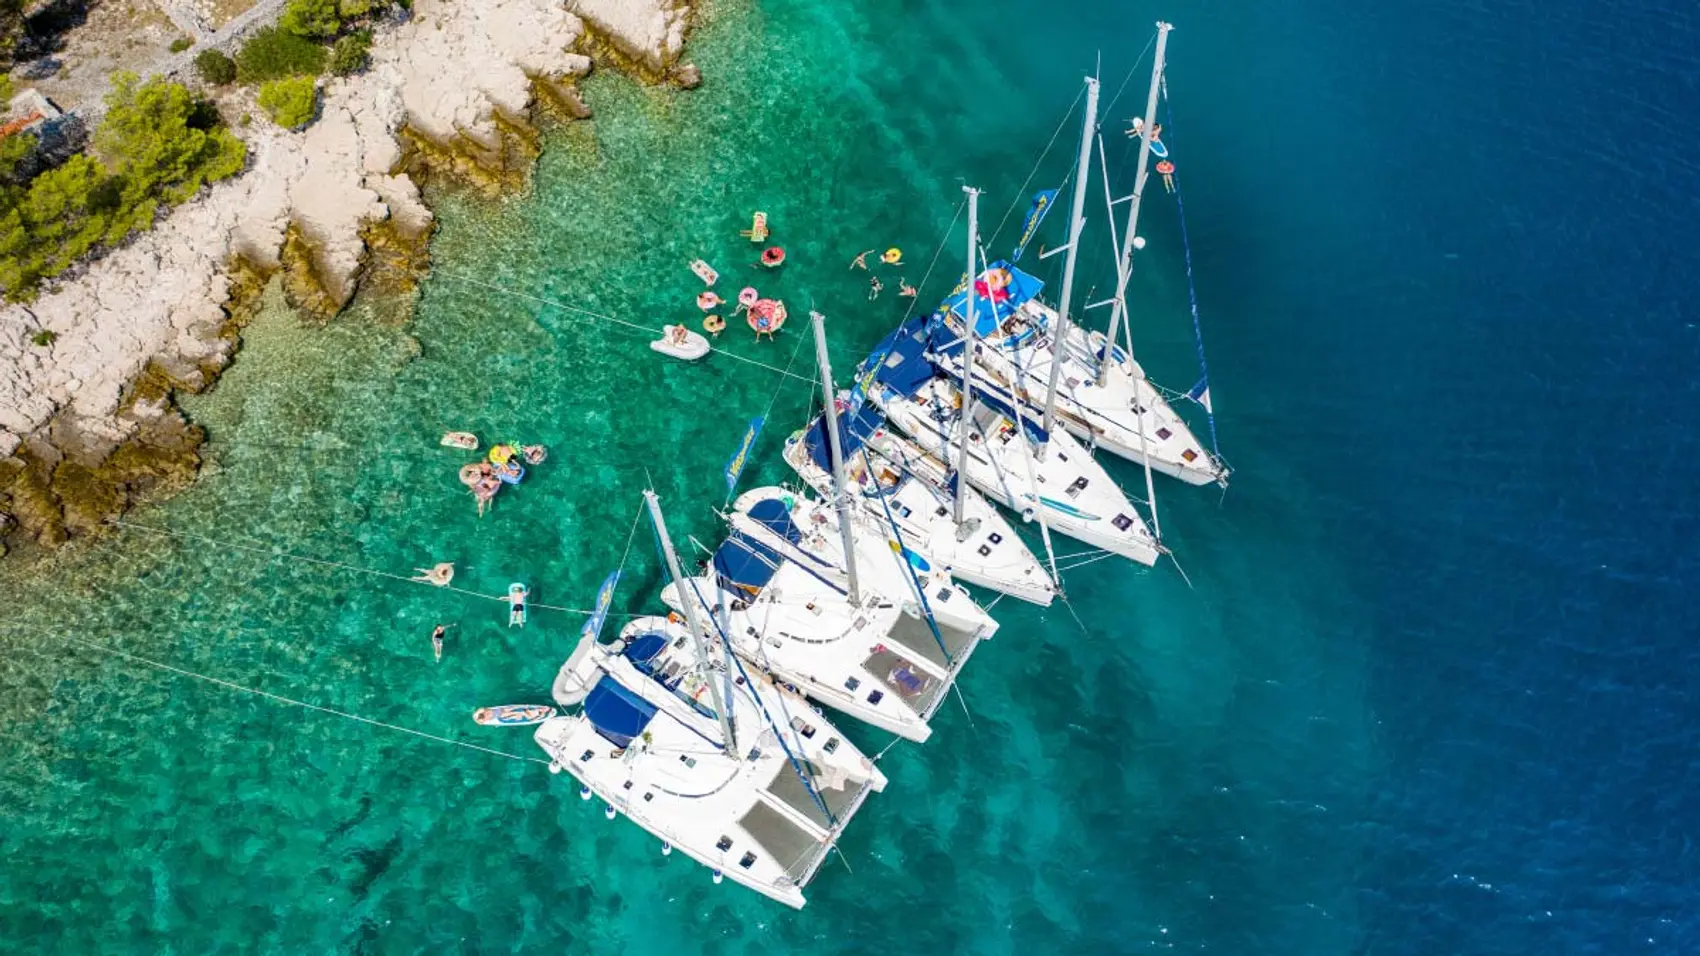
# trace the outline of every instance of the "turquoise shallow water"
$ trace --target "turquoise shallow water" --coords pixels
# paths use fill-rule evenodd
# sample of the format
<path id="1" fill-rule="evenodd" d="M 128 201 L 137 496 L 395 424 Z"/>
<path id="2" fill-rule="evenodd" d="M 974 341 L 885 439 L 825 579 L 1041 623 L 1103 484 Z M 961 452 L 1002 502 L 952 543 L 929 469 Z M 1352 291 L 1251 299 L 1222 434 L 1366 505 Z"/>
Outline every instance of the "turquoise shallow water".
<path id="1" fill-rule="evenodd" d="M 1362 667 L 1350 649 L 1330 648 L 1353 615 L 1278 461 L 1253 458 L 1230 497 L 1162 484 L 1165 514 L 1196 589 L 1174 572 L 1101 561 L 1069 575 L 1077 613 L 1000 603 L 1003 634 L 977 659 L 929 745 L 890 751 L 888 794 L 869 804 L 800 915 L 719 886 L 630 826 L 612 826 L 544 768 L 305 711 L 40 638 L 7 663 L 13 713 L 2 771 L 8 863 L 0 882 L 7 936 L 27 949 L 372 952 L 860 950 L 889 939 L 915 949 L 995 952 L 1219 945 L 1302 928 L 1306 952 L 1343 951 L 1353 929 L 1343 878 L 1351 843 L 1317 838 L 1359 799 L 1372 757 L 1362 713 Z M 686 262 L 699 254 L 789 300 L 795 324 L 776 343 L 756 345 L 740 327 L 724 336 L 731 351 L 780 368 L 792 360 L 810 301 L 827 312 L 841 373 L 902 314 L 895 278 L 919 281 L 970 180 L 987 189 L 983 235 L 1005 247 L 1017 226 L 993 232 L 1067 108 L 1091 51 L 1075 43 L 1075 63 L 1025 74 L 950 35 L 964 11 L 723 3 L 692 45 L 710 83 L 687 96 L 600 77 L 586 89 L 598 119 L 551 133 L 531 192 L 490 206 L 441 196 L 442 228 L 414 323 L 399 328 L 362 309 L 313 331 L 274 309 L 249 330 L 240 362 L 189 411 L 211 431 L 214 468 L 192 492 L 133 516 L 136 523 L 216 540 L 165 537 L 133 529 L 108 543 L 67 553 L 30 585 L 13 624 L 56 631 L 301 700 L 530 757 L 529 737 L 474 728 L 466 716 L 478 704 L 543 698 L 580 618 L 541 610 L 525 631 L 506 630 L 498 604 L 239 549 L 265 547 L 392 572 L 454 559 L 460 585 L 487 594 L 526 579 L 545 603 L 583 607 L 620 555 L 646 481 L 664 496 L 676 536 L 714 540 L 723 466 L 748 419 L 774 405 L 747 482 L 788 478 L 776 451 L 813 398 L 808 382 L 720 356 L 695 367 L 655 360 L 644 337 L 548 304 L 564 303 L 652 326 L 697 314 Z M 453 475 L 463 456 L 433 446 L 443 429 L 547 442 L 556 455 L 480 520 Z M 1151 364 L 1189 382 L 1193 366 L 1174 249 L 1150 258 Z M 777 278 L 753 270 L 754 250 L 735 234 L 760 207 L 792 258 Z M 872 303 L 849 256 L 895 243 L 910 260 Z M 640 537 L 616 610 L 653 611 L 656 563 Z M 924 298 L 941 295 L 959 267 L 960 222 Z M 1106 65 L 1110 93 L 1146 42 L 1141 27 Z M 457 622 L 441 665 L 430 660 L 430 626 Z M 1035 186 L 1061 174 L 1073 132 L 1064 132 Z M 1172 240 L 1172 208 L 1157 207 L 1151 237 Z M 1254 585 L 1271 596 L 1255 607 L 1227 597 Z M 1108 285 L 1108 256 L 1099 253 L 1090 283 Z M 1277 860 L 1304 855 L 1305 880 Z M 1143 11 L 1108 19 L 1137 28 Z M 886 740 L 855 728 L 870 750 Z"/>
<path id="2" fill-rule="evenodd" d="M 1694 951 L 1682 821 L 1687 677 L 1694 612 L 1674 598 L 1693 569 L 1691 425 L 1693 340 L 1663 236 L 1694 169 L 1680 154 L 1633 166 L 1603 145 L 1580 157 L 1551 102 L 1587 103 L 1605 131 L 1637 119 L 1667 132 L 1692 55 L 1662 36 L 1691 13 L 1613 16 L 1635 96 L 1602 100 L 1592 12 L 1507 9 L 1493 18 L 1415 8 L 1172 10 L 1170 143 L 1180 164 L 1225 452 L 1240 470 L 1229 494 L 1158 483 L 1163 525 L 1187 574 L 1100 561 L 1066 576 L 1074 610 L 999 603 L 1002 633 L 975 658 L 929 744 L 890 750 L 888 792 L 868 803 L 799 914 L 723 885 L 627 825 L 612 825 L 541 766 L 297 708 L 102 654 L 63 635 L 327 707 L 529 758 L 529 737 L 471 725 L 475 705 L 543 699 L 580 617 L 539 609 L 525 631 L 507 630 L 498 603 L 244 549 L 275 549 L 398 574 L 453 559 L 459 586 L 490 595 L 524 579 L 544 603 L 582 608 L 621 555 L 646 483 L 661 492 L 675 536 L 714 540 L 724 467 L 750 417 L 772 410 L 745 484 L 788 478 L 777 451 L 810 404 L 810 384 L 785 377 L 811 300 L 827 314 L 839 375 L 903 313 L 891 273 L 878 301 L 846 263 L 859 250 L 902 245 L 916 282 L 940 238 L 950 238 L 922 302 L 941 294 L 958 270 L 960 183 L 984 187 L 983 235 L 1007 249 L 1021 210 L 992 238 L 1101 48 L 1108 97 L 1134 62 L 1159 11 L 1147 4 L 718 2 L 691 47 L 709 82 L 687 95 L 598 75 L 586 87 L 597 119 L 549 133 L 531 192 L 492 204 L 435 196 L 442 223 L 414 321 L 400 326 L 366 305 L 317 330 L 274 308 L 248 329 L 239 363 L 188 411 L 210 430 L 212 466 L 192 491 L 132 516 L 138 527 L 31 572 L 0 565 L 8 653 L 0 658 L 0 939 L 8 952 L 862 952 L 874 946 L 977 953 L 1198 951 L 1278 954 Z M 658 360 L 639 335 L 558 304 L 648 325 L 697 316 L 687 261 L 699 255 L 788 299 L 795 324 L 769 345 L 733 328 L 724 355 L 690 366 Z M 1137 344 L 1155 378 L 1183 388 L 1196 374 L 1173 204 L 1156 196 L 1134 285 Z M 480 520 L 435 438 L 449 427 L 548 443 L 555 456 Z M 1436 102 L 1475 105 L 1454 118 L 1488 169 L 1527 169 L 1519 179 L 1469 175 L 1407 144 L 1412 121 L 1439 122 Z M 757 273 L 738 230 L 763 208 L 792 259 L 778 277 Z M 652 612 L 659 576 L 641 529 L 615 612 Z M 1082 283 L 1103 293 L 1111 270 L 1095 223 Z M 1031 186 L 1060 180 L 1074 135 L 1066 127 Z M 1585 186 L 1613 211 L 1558 210 L 1552 199 Z M 1601 410 L 1631 412 L 1657 439 L 1624 437 Z M 458 624 L 438 665 L 426 637 L 436 622 Z M 1138 75 L 1108 117 L 1125 120 L 1143 93 Z"/>

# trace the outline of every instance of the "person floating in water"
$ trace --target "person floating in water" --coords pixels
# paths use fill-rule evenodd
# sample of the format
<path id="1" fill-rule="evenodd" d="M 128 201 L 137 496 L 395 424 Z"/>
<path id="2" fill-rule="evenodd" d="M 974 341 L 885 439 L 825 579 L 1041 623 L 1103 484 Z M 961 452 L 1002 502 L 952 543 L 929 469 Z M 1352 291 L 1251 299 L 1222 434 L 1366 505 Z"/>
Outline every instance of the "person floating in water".
<path id="1" fill-rule="evenodd" d="M 453 625 L 437 625 L 432 633 L 431 638 L 435 659 L 438 663 L 442 659 L 444 647 L 444 638 L 447 628 Z"/>
<path id="2" fill-rule="evenodd" d="M 1142 136 L 1144 132 L 1144 120 L 1140 117 L 1136 117 L 1132 119 L 1130 127 L 1126 131 L 1127 138 L 1138 138 Z M 1159 138 L 1162 131 L 1162 124 L 1155 124 L 1151 130 L 1151 138 L 1154 140 Z"/>
<path id="3" fill-rule="evenodd" d="M 867 270 L 866 257 L 878 250 L 870 249 L 855 256 L 851 262 L 850 268 Z"/>
<path id="4" fill-rule="evenodd" d="M 870 301 L 875 300 L 883 289 L 883 284 L 877 276 L 872 276 L 870 279 L 870 287 L 868 297 Z"/>
<path id="5" fill-rule="evenodd" d="M 899 296 L 912 298 L 917 296 L 918 292 L 917 288 L 907 283 L 905 277 L 899 277 Z"/>
<path id="6" fill-rule="evenodd" d="M 427 583 L 442 587 L 448 586 L 454 577 L 454 565 L 450 562 L 441 562 L 430 568 L 415 568 L 418 574 L 410 580 Z"/>
<path id="7" fill-rule="evenodd" d="M 1173 174 L 1175 170 L 1174 164 L 1169 161 L 1165 160 L 1157 163 L 1155 169 L 1162 177 L 1166 191 L 1171 194 L 1175 191 L 1173 179 Z"/>

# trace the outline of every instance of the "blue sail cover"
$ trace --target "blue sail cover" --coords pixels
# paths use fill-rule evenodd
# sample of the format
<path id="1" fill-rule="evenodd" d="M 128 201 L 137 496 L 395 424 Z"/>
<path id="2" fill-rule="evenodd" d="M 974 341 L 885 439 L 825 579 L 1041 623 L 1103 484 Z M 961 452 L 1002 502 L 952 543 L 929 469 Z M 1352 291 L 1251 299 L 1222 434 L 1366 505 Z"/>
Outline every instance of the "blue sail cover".
<path id="1" fill-rule="evenodd" d="M 623 654 L 639 671 L 648 674 L 652 672 L 651 662 L 669 644 L 667 635 L 657 632 L 649 632 L 638 636 L 626 645 Z"/>
<path id="2" fill-rule="evenodd" d="M 770 498 L 757 502 L 748 512 L 748 516 L 793 544 L 801 542 L 802 534 L 793 521 L 784 499 Z"/>
<path id="3" fill-rule="evenodd" d="M 934 376 L 934 370 L 926 356 L 930 343 L 930 333 L 927 319 L 913 318 L 906 321 L 886 337 L 874 350 L 866 365 L 866 373 L 859 382 L 859 388 L 871 391 L 874 384 L 886 385 L 906 397 L 912 395 Z"/>
<path id="4" fill-rule="evenodd" d="M 991 264 L 979 277 L 975 287 L 976 335 L 988 335 L 1023 304 L 1038 295 L 1045 285 L 1041 280 L 1015 267 L 1004 259 Z M 944 299 L 939 311 L 951 314 L 960 321 L 967 316 L 967 290 L 965 288 Z"/>
<path id="5" fill-rule="evenodd" d="M 884 417 L 877 407 L 864 401 L 859 392 L 852 396 L 850 408 L 839 413 L 839 432 L 842 449 L 847 459 L 853 459 L 868 438 L 885 425 Z M 808 428 L 805 437 L 806 448 L 811 458 L 818 467 L 830 470 L 830 443 L 824 416 L 817 416 Z"/>
<path id="6" fill-rule="evenodd" d="M 712 566 L 722 587 L 728 590 L 740 590 L 757 594 L 772 578 L 783 560 L 778 554 L 755 540 L 735 531 L 717 550 L 712 560 Z"/>
<path id="7" fill-rule="evenodd" d="M 1034 421 L 1029 417 L 1031 410 L 1026 414 L 1017 413 L 1015 398 L 1001 388 L 995 388 L 978 375 L 974 376 L 974 401 L 998 412 L 1011 421 L 1020 425 L 1031 441 L 1039 443 L 1048 442 L 1048 435 L 1040 423 Z"/>
<path id="8" fill-rule="evenodd" d="M 584 703 L 584 713 L 599 734 L 619 747 L 627 747 L 633 739 L 642 733 L 656 713 L 654 706 L 620 684 L 610 675 L 605 675 L 591 690 Z"/>

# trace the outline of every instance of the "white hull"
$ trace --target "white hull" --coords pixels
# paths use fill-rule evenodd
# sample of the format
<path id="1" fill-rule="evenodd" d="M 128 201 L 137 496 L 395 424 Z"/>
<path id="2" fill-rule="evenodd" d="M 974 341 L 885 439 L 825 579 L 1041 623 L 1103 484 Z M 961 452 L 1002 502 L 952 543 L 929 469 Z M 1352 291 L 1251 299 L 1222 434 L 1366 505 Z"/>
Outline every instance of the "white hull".
<path id="1" fill-rule="evenodd" d="M 1097 384 L 1097 356 L 1103 350 L 1103 334 L 1069 326 L 1056 403 L 1057 421 L 1087 444 L 1196 486 L 1226 481 L 1229 469 L 1207 450 L 1162 393 L 1145 376 L 1141 365 L 1116 348 L 1103 386 Z M 989 373 L 1024 402 L 1024 410 L 1036 423 L 1042 420 L 1055 353 L 1051 333 L 1058 315 L 1034 298 L 1022 304 L 975 353 L 980 372 Z"/>
<path id="2" fill-rule="evenodd" d="M 936 564 L 947 568 L 955 578 L 1043 606 L 1051 604 L 1056 591 L 1043 566 L 1004 517 L 972 488 L 965 499 L 965 534 L 959 534 L 947 485 L 949 469 L 914 443 L 882 428 L 867 440 L 867 460 L 859 454 L 847 456 L 847 478 L 855 494 L 852 500 L 859 511 L 885 527 L 894 521 L 904 544 Z M 823 496 L 832 494 L 832 476 L 811 458 L 800 431 L 787 441 L 783 458 L 806 483 Z"/>
<path id="3" fill-rule="evenodd" d="M 1044 522 L 1052 530 L 1148 566 L 1154 565 L 1160 553 L 1156 542 L 1138 512 L 1107 473 L 1074 438 L 1064 433 L 1051 434 L 1043 461 L 1028 453 L 1027 442 L 1008 418 L 976 403 L 975 422 L 971 425 L 967 475 L 970 484 L 991 499 L 1027 518 L 1043 513 Z M 944 378 L 933 378 L 910 398 L 882 386 L 872 393 L 893 424 L 903 429 L 920 445 L 941 455 L 954 454 L 960 420 L 960 396 L 956 386 Z"/>
<path id="4" fill-rule="evenodd" d="M 886 780 L 872 762 L 823 717 L 771 686 L 738 680 L 727 698 L 738 736 L 735 748 L 720 748 L 718 719 L 702 707 L 705 682 L 685 646 L 688 631 L 659 617 L 633 621 L 614 645 L 583 644 L 568 665 L 573 686 L 604 687 L 611 680 L 621 695 L 650 711 L 637 725 L 620 724 L 640 711 L 627 708 L 610 720 L 607 708 L 592 698 L 579 715 L 546 720 L 535 733 L 536 742 L 552 757 L 551 770 L 566 770 L 605 805 L 695 861 L 771 899 L 799 909 L 806 902 L 802 892 L 869 793 L 883 789 Z M 814 784 L 803 784 L 786 752 L 813 768 Z M 730 676 L 717 667 L 706 679 L 720 681 Z"/>
<path id="5" fill-rule="evenodd" d="M 883 595 L 903 598 L 904 612 L 917 619 L 930 610 L 938 623 L 986 640 L 998 630 L 998 623 L 962 588 L 953 581 L 950 572 L 920 557 L 929 568 L 915 570 L 894 544 L 889 524 L 882 519 L 877 523 L 851 511 L 859 581 Z M 763 541 L 790 559 L 817 561 L 817 568 L 832 573 L 834 582 L 848 587 L 838 515 L 824 500 L 807 498 L 773 485 L 744 492 L 733 504 L 732 526 Z M 763 521 L 763 502 L 773 509 L 784 508 L 793 526 L 802 533 L 795 543 Z M 917 596 L 917 585 L 926 602 Z"/>
<path id="6" fill-rule="evenodd" d="M 835 590 L 812 587 L 809 576 L 788 562 L 760 595 L 724 590 L 714 578 L 688 578 L 685 591 L 715 622 L 710 629 L 727 636 L 737 656 L 821 704 L 912 741 L 923 742 L 932 734 L 928 719 L 943 702 L 955 675 L 979 641 L 965 638 L 963 650 L 947 662 L 924 625 L 904 621 L 899 608 L 876 595 L 866 596 L 862 608 L 851 608 Z M 679 589 L 670 583 L 662 591 L 662 601 L 672 609 L 683 610 Z"/>

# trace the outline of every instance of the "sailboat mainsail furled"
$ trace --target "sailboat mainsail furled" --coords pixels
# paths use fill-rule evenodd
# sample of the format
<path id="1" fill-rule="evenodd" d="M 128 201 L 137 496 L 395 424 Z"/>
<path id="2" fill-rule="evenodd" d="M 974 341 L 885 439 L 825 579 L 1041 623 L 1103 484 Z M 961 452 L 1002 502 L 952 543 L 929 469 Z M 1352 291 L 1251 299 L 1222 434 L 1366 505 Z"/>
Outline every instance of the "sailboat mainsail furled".
<path id="1" fill-rule="evenodd" d="M 610 819 L 623 815 L 662 840 L 666 854 L 675 849 L 713 870 L 716 883 L 725 877 L 793 908 L 805 905 L 803 892 L 868 794 L 883 789 L 887 780 L 868 757 L 801 698 L 744 669 L 718 637 L 704 635 L 690 608 L 684 624 L 660 616 L 635 619 L 608 645 L 589 628 L 555 681 L 555 701 L 579 712 L 543 721 L 534 738 L 551 759 L 551 769 L 570 773 L 581 782 L 581 797 L 603 799 Z M 678 568 L 653 493 L 646 493 L 669 566 L 677 580 Z"/>

